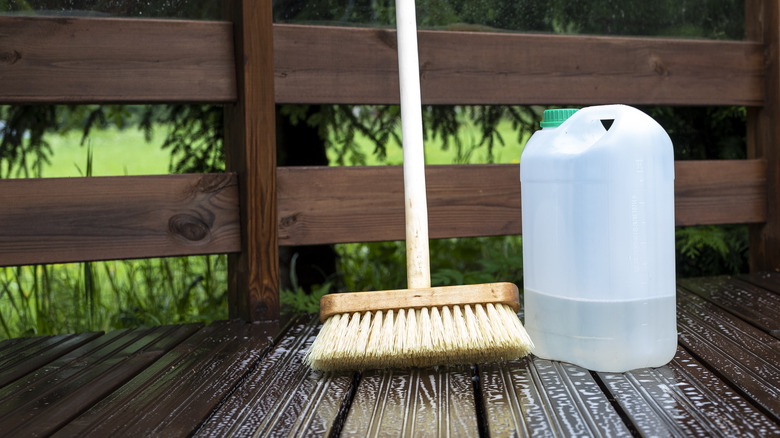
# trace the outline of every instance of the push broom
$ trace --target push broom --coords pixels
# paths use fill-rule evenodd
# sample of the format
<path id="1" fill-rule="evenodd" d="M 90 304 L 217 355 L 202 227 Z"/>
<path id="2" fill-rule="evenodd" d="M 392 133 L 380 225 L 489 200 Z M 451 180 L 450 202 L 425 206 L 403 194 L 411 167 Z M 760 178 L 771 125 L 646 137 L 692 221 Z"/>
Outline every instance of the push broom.
<path id="1" fill-rule="evenodd" d="M 496 283 L 440 287 L 431 287 L 430 274 L 427 210 L 416 23 L 414 0 L 396 0 L 399 76 L 401 94 L 404 185 L 408 289 L 330 294 L 320 300 L 320 320 L 324 324 L 304 359 L 312 368 L 325 371 L 418 367 L 515 359 L 530 353 L 532 343 L 517 316 L 519 305 L 518 288 L 512 283 Z"/>

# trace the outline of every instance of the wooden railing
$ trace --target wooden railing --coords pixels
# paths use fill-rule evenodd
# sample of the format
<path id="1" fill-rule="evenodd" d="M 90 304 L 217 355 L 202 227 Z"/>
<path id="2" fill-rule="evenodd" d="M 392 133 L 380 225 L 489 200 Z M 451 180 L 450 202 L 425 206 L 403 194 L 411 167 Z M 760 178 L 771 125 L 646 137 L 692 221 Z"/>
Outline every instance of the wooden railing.
<path id="1" fill-rule="evenodd" d="M 234 22 L 74 18 L 0 17 L 0 103 L 212 102 L 226 105 L 226 175 L 185 175 L 0 181 L 0 265 L 231 252 L 231 312 L 249 319 L 274 319 L 278 313 L 277 246 L 403 239 L 401 170 L 397 167 L 359 168 L 275 168 L 273 105 L 277 103 L 393 104 L 398 102 L 395 32 L 391 30 L 271 24 L 269 4 L 237 0 Z M 778 85 L 777 6 L 773 1 L 748 0 L 750 41 L 729 41 L 421 31 L 419 37 L 423 103 L 428 104 L 519 104 L 748 105 L 750 160 L 676 162 L 676 220 L 678 225 L 742 223 L 757 224 L 753 233 L 753 268 L 780 268 L 780 249 L 772 239 L 780 234 L 775 196 L 778 189 L 776 135 L 780 89 Z M 433 238 L 514 234 L 521 232 L 518 165 L 429 166 L 430 233 Z"/>

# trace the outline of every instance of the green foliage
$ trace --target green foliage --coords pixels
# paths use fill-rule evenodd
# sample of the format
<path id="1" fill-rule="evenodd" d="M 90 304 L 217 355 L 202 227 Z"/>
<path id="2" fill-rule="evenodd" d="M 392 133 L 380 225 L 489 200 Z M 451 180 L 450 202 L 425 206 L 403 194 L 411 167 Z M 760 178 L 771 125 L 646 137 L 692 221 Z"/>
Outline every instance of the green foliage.
<path id="1" fill-rule="evenodd" d="M 290 117 L 294 124 L 305 124 L 318 130 L 332 156 L 332 165 L 347 165 L 387 164 L 389 146 L 401 144 L 400 119 L 400 109 L 399 105 L 367 106 L 335 105 L 322 107 L 320 111 L 305 117 L 309 113 L 308 106 L 292 105 L 283 105 L 279 111 L 282 116 Z M 507 141 L 498 126 L 509 122 L 516 136 L 511 141 L 521 144 L 530 136 L 541 119 L 543 107 L 519 106 L 498 106 L 476 105 L 472 106 L 425 106 L 422 111 L 425 142 L 441 144 L 441 150 L 454 152 L 453 163 L 472 163 L 475 151 L 485 150 L 488 163 L 494 161 L 496 148 L 505 146 Z M 474 128 L 475 136 L 464 136 L 464 127 Z M 365 148 L 367 141 L 371 149 Z"/>
<path id="2" fill-rule="evenodd" d="M 522 272 L 522 236 L 502 236 L 500 237 L 457 239 L 444 239 L 431 241 L 431 259 L 432 281 L 433 285 L 442 285 L 475 284 L 497 282 L 511 282 L 521 285 L 523 277 Z"/>
<path id="3" fill-rule="evenodd" d="M 673 0 L 648 1 L 644 0 L 592 0 L 588 1 L 558 0 L 542 1 L 530 0 L 416 0 L 418 26 L 425 28 L 477 31 L 492 30 L 610 35 L 634 35 L 742 39 L 744 35 L 744 3 L 730 0 L 689 0 L 683 3 Z M 354 0 L 347 2 L 328 0 L 305 2 L 298 0 L 282 0 L 274 2 L 274 20 L 281 22 L 376 26 L 389 27 L 395 25 L 395 9 L 393 0 Z"/>
<path id="4" fill-rule="evenodd" d="M 747 225 L 733 225 L 729 226 L 709 226 L 681 227 L 676 230 L 677 264 L 677 276 L 686 277 L 743 273 L 748 271 L 748 254 L 749 248 L 748 229 Z"/>
<path id="5" fill-rule="evenodd" d="M 746 134 L 747 112 L 745 107 L 649 107 L 644 110 L 663 126 L 671 138 L 674 145 L 676 160 L 705 159 L 741 159 L 746 158 Z"/>
<path id="6" fill-rule="evenodd" d="M 170 128 L 162 149 L 169 149 L 171 153 L 170 169 L 172 173 L 203 172 L 219 172 L 225 170 L 225 156 L 223 144 L 223 110 L 221 106 L 213 105 L 184 105 L 179 104 L 168 106 L 155 117 L 158 107 L 147 106 L 141 126 L 149 135 L 154 126 L 166 126 Z"/>
<path id="7" fill-rule="evenodd" d="M 58 265 L 43 265 L 0 268 L 0 338 L 137 327 L 197 321 L 207 322 L 227 318 L 226 256 L 190 257 L 104 262 Z"/>
<path id="8" fill-rule="evenodd" d="M 405 243 L 398 241 L 379 242 L 344 244 L 336 245 L 336 250 L 339 256 L 339 274 L 343 276 L 344 291 L 361 291 L 399 289 L 406 287 L 405 252 Z"/>
<path id="9" fill-rule="evenodd" d="M 53 107 L 24 106 L 8 106 L 0 107 L 0 148 L 0 177 L 27 177 L 40 175 L 40 170 L 44 163 L 48 163 L 49 157 L 52 152 L 50 147 L 43 137 L 45 132 L 56 123 L 56 113 Z"/>
<path id="10" fill-rule="evenodd" d="M 146 1 L 86 0 L 75 1 L 51 0 L 0 0 L 0 13 L 16 13 L 52 15 L 103 16 L 107 15 L 121 17 L 143 17 L 205 19 L 220 19 L 222 15 L 222 2 L 211 0 Z"/>
<path id="11" fill-rule="evenodd" d="M 333 281 L 328 281 L 321 285 L 316 286 L 309 291 L 304 290 L 298 283 L 297 277 L 293 274 L 296 270 L 297 257 L 292 257 L 291 276 L 291 289 L 284 289 L 280 290 L 281 314 L 286 315 L 309 314 L 319 312 L 319 301 L 321 297 L 328 293 L 332 292 L 333 286 Z"/>
<path id="12" fill-rule="evenodd" d="M 310 314 L 319 312 L 319 302 L 322 296 L 332 291 L 332 283 L 326 283 L 315 288 L 310 292 L 305 291 L 299 287 L 292 290 L 286 289 L 280 291 L 280 301 L 282 305 L 282 314 L 287 315 Z"/>
<path id="13" fill-rule="evenodd" d="M 518 284 L 522 283 L 522 238 L 518 236 L 503 236 L 499 237 L 442 239 L 430 240 L 431 281 L 435 285 L 471 284 L 502 281 L 514 282 Z M 345 291 L 358 291 L 402 289 L 407 287 L 406 280 L 405 243 L 401 241 L 336 245 L 340 258 L 339 274 L 343 276 Z"/>

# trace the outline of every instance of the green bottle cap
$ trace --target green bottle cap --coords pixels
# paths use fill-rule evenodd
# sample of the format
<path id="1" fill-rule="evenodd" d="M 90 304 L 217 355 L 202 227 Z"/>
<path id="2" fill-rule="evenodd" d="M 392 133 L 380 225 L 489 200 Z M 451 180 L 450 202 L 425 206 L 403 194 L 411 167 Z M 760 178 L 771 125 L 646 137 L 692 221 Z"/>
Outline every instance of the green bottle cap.
<path id="1" fill-rule="evenodd" d="M 543 116 L 543 121 L 539 124 L 543 128 L 552 127 L 556 127 L 560 125 L 579 109 L 567 108 L 564 109 L 549 109 L 544 111 Z"/>

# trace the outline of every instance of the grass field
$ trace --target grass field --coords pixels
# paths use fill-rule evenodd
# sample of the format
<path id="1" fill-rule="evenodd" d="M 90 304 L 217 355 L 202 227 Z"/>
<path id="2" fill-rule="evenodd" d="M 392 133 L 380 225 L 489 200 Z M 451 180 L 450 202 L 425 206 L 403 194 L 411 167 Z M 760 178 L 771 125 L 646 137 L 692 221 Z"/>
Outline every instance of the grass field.
<path id="1" fill-rule="evenodd" d="M 133 128 L 121 130 L 114 128 L 92 132 L 85 144 L 81 144 L 82 136 L 80 132 L 72 131 L 65 135 L 50 135 L 45 138 L 51 146 L 53 153 L 50 164 L 44 166 L 42 172 L 44 177 L 61 177 L 84 176 L 86 167 L 88 146 L 92 148 L 93 159 L 92 176 L 167 174 L 171 154 L 161 148 L 165 137 L 164 127 L 159 127 L 154 131 L 152 140 L 147 142 L 140 130 Z"/>
<path id="2" fill-rule="evenodd" d="M 53 150 L 50 164 L 43 166 L 43 177 L 64 177 L 83 176 L 85 172 L 88 147 L 92 148 L 93 159 L 92 176 L 161 174 L 169 173 L 170 153 L 161 148 L 165 138 L 165 127 L 156 127 L 151 140 L 147 142 L 140 130 L 131 128 L 120 130 L 114 128 L 92 132 L 85 144 L 81 144 L 82 136 L 80 132 L 72 131 L 65 135 L 50 135 L 46 137 Z M 499 131 L 505 143 L 494 148 L 493 161 L 497 163 L 519 163 L 522 147 L 516 132 L 512 128 L 509 121 L 499 124 Z M 464 145 L 461 155 L 468 155 L 468 163 L 488 163 L 487 146 L 475 147 L 481 137 L 478 129 L 472 125 L 464 124 L 461 128 L 461 138 Z M 378 162 L 373 153 L 373 145 L 364 137 L 358 134 L 357 140 L 362 152 L 368 159 L 368 165 L 386 164 L 400 165 L 403 159 L 401 146 L 393 140 L 387 147 L 387 162 Z M 452 164 L 458 161 L 458 152 L 453 145 L 448 149 L 442 149 L 441 141 L 438 139 L 425 141 L 426 164 Z M 333 152 L 329 150 L 329 157 L 333 160 Z"/>

